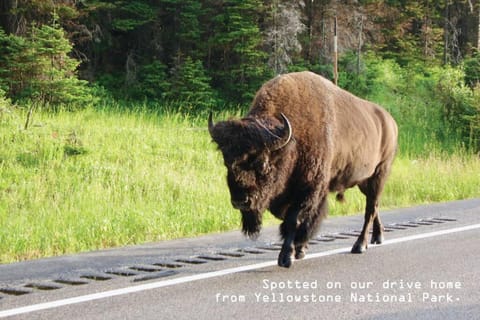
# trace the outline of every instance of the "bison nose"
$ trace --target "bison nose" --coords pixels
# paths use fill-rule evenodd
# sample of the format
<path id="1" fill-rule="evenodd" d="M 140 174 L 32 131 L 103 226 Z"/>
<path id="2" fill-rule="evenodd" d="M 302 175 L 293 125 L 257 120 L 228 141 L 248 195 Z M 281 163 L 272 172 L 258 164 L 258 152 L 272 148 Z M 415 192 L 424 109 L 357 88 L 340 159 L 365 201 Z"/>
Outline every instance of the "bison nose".
<path id="1" fill-rule="evenodd" d="M 233 199 L 232 197 L 231 202 L 234 208 L 239 209 L 245 209 L 249 208 L 250 202 L 248 197 L 244 197 L 244 198 Z"/>

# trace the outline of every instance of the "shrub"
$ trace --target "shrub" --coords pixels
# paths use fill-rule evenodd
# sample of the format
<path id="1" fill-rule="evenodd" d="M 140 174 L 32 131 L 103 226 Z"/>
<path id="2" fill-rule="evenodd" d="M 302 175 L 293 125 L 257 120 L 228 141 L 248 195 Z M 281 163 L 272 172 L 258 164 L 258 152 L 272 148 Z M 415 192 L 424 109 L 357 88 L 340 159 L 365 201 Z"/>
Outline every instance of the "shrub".
<path id="1" fill-rule="evenodd" d="M 170 80 L 171 88 L 166 97 L 168 99 L 174 101 L 180 101 L 184 105 L 179 107 L 183 111 L 195 112 L 205 110 L 212 106 L 216 102 L 213 91 L 209 83 L 211 79 L 207 76 L 204 68 L 200 60 L 193 61 L 190 57 L 186 57 L 182 62 L 178 63 L 176 67 L 172 71 L 172 76 Z"/>
<path id="2" fill-rule="evenodd" d="M 476 86 L 476 84 L 480 82 L 480 51 L 475 52 L 470 58 L 466 58 L 464 61 L 465 75 L 465 82 L 472 88 Z"/>
<path id="3" fill-rule="evenodd" d="M 443 109 L 443 117 L 445 125 L 460 136 L 464 144 L 473 148 L 479 148 L 475 145 L 478 138 L 473 137 L 480 110 L 478 99 L 480 95 L 477 88 L 473 90 L 464 83 L 465 75 L 463 70 L 459 68 L 450 68 L 440 69 L 436 75 L 438 83 L 435 91 L 436 97 L 442 103 Z"/>
<path id="4" fill-rule="evenodd" d="M 358 60 L 358 57 L 355 52 L 347 52 L 346 54 L 342 55 L 339 61 L 339 86 L 357 95 L 362 96 L 366 95 L 369 91 L 368 88 L 366 67 L 363 60 Z"/>
<path id="5" fill-rule="evenodd" d="M 5 91 L 1 88 L 0 89 L 0 123 L 7 120 L 11 118 L 12 112 L 12 105 L 10 99 L 7 98 L 6 95 Z"/>
<path id="6" fill-rule="evenodd" d="M 139 81 L 142 94 L 148 98 L 159 99 L 164 98 L 169 90 L 170 86 L 167 80 L 167 67 L 159 61 L 155 61 L 151 63 L 143 66 L 142 65 L 141 69 Z"/>
<path id="7" fill-rule="evenodd" d="M 470 115 L 466 115 L 465 118 L 469 124 L 469 144 L 473 147 L 476 152 L 480 151 L 480 82 L 478 82 L 473 89 L 472 94 L 472 105 L 473 113 Z"/>
<path id="8" fill-rule="evenodd" d="M 33 26 L 28 36 L 24 38 L 13 35 L 7 35 L 0 30 L 0 42 L 1 46 L 0 53 L 0 78 L 2 78 L 0 85 L 8 87 L 9 94 L 12 98 L 28 100 L 45 108 L 57 109 L 62 106 L 71 109 L 77 109 L 93 103 L 95 100 L 86 81 L 77 79 L 76 70 L 80 62 L 68 56 L 73 47 L 66 37 L 63 29 L 54 23 L 53 26 L 44 25 L 40 27 Z"/>

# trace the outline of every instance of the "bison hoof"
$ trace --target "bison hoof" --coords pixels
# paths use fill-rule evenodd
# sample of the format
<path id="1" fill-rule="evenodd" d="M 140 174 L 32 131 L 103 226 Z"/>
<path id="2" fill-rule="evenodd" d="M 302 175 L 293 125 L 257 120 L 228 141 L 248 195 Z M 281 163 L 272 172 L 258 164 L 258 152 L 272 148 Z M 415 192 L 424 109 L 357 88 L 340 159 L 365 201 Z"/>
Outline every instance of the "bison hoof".
<path id="1" fill-rule="evenodd" d="M 278 258 L 278 266 L 288 268 L 290 268 L 293 263 L 292 257 L 292 253 L 290 252 L 284 252 L 283 249 Z"/>
<path id="2" fill-rule="evenodd" d="M 356 253 L 354 254 L 360 253 L 360 254 L 365 252 L 367 249 L 367 245 L 360 242 L 356 242 L 353 246 L 351 250 L 351 253 Z"/>
<path id="3" fill-rule="evenodd" d="M 302 249 L 302 251 L 296 252 L 295 257 L 295 259 L 300 260 L 304 258 L 305 257 L 305 253 Z"/>
<path id="4" fill-rule="evenodd" d="M 295 254 L 295 259 L 299 260 L 304 258 L 306 254 L 305 249 L 302 247 L 298 248 L 297 246 Z"/>
<path id="5" fill-rule="evenodd" d="M 382 244 L 384 240 L 383 234 L 379 234 L 377 235 L 372 235 L 371 242 L 371 244 Z"/>

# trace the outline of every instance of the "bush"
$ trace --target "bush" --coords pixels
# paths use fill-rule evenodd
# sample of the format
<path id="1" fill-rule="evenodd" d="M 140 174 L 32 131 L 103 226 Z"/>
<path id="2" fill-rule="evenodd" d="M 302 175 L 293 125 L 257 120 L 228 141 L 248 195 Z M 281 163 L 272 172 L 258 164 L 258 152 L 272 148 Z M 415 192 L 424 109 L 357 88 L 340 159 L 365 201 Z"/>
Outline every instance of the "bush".
<path id="1" fill-rule="evenodd" d="M 11 114 L 12 110 L 11 110 L 13 106 L 12 105 L 10 99 L 7 98 L 6 95 L 5 91 L 0 88 L 0 123 L 5 119 Z"/>
<path id="2" fill-rule="evenodd" d="M 339 86 L 359 96 L 364 97 L 376 92 L 387 89 L 395 93 L 404 92 L 406 87 L 405 74 L 405 70 L 400 67 L 394 60 L 384 60 L 377 56 L 371 52 L 364 54 L 359 61 L 356 52 L 352 51 L 342 55 L 339 61 Z"/>
<path id="3" fill-rule="evenodd" d="M 5 109 L 10 106 L 10 102 L 8 98 L 6 98 L 5 93 L 5 92 L 1 87 L 0 90 L 0 107 L 1 109 Z"/>
<path id="4" fill-rule="evenodd" d="M 19 37 L 14 35 L 7 35 L 0 30 L 0 78 L 2 78 L 0 85 L 8 87 L 10 97 L 17 99 L 25 99 L 46 108 L 56 109 L 63 107 L 70 109 L 77 109 L 96 102 L 86 81 L 77 79 L 76 72 L 79 62 L 68 56 L 73 47 L 66 38 L 63 30 L 55 23 L 52 27 L 45 25 L 38 27 L 34 26 L 26 38 Z"/>
<path id="5" fill-rule="evenodd" d="M 465 118 L 469 123 L 469 144 L 473 147 L 476 152 L 480 151 L 480 82 L 477 82 L 476 86 L 473 88 L 472 95 L 472 103 L 473 115 L 466 115 Z"/>
<path id="6" fill-rule="evenodd" d="M 480 109 L 478 99 L 480 95 L 477 88 L 473 90 L 465 84 L 465 74 L 463 69 L 449 67 L 444 69 L 439 69 L 435 75 L 437 82 L 435 93 L 436 97 L 441 103 L 443 107 L 443 118 L 445 127 L 459 135 L 465 145 L 472 148 L 477 148 L 476 143 L 477 138 L 472 137 L 475 127 L 475 123 L 478 119 Z"/>
<path id="7" fill-rule="evenodd" d="M 476 86 L 476 84 L 480 82 L 480 51 L 478 51 L 472 55 L 472 57 L 464 59 L 465 77 L 465 82 L 472 88 Z"/>
<path id="8" fill-rule="evenodd" d="M 12 105 L 9 98 L 6 97 L 5 92 L 1 87 L 0 89 L 0 115 L 1 117 L 2 113 L 10 112 L 10 107 L 11 109 Z"/>
<path id="9" fill-rule="evenodd" d="M 167 67 L 159 61 L 153 61 L 152 63 L 145 65 L 141 66 L 141 71 L 139 77 L 139 86 L 144 97 L 156 99 L 164 99 L 170 89 L 170 85 L 167 80 Z"/>
<path id="10" fill-rule="evenodd" d="M 210 85 L 211 78 L 207 76 L 204 68 L 200 60 L 193 61 L 190 57 L 186 57 L 183 61 L 178 64 L 172 71 L 172 76 L 170 80 L 171 88 L 166 96 L 166 98 L 172 101 L 180 101 L 183 106 L 179 106 L 181 111 L 194 112 L 198 112 L 209 108 L 216 103 L 215 95 Z"/>
<path id="11" fill-rule="evenodd" d="M 33 66 L 35 62 L 35 58 L 29 42 L 24 38 L 11 35 L 7 35 L 0 27 L 0 87 L 5 89 L 8 97 L 16 97 L 24 90 L 25 90 L 31 80 L 31 76 L 33 73 Z"/>
<path id="12" fill-rule="evenodd" d="M 342 55 L 340 59 L 338 64 L 339 72 L 339 77 L 338 82 L 339 86 L 357 95 L 361 96 L 365 96 L 368 92 L 367 73 L 365 64 L 363 60 L 358 60 L 357 54 L 354 52 L 347 52 L 346 54 Z"/>

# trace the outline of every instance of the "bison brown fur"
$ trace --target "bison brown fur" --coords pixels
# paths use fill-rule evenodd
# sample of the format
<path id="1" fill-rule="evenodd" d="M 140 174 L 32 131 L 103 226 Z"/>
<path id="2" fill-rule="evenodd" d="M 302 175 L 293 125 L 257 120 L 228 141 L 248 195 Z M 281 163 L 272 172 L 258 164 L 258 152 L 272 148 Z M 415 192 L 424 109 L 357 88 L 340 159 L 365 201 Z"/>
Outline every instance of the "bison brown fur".
<path id="1" fill-rule="evenodd" d="M 225 121 L 214 124 L 210 114 L 209 121 L 209 133 L 222 152 L 227 172 L 227 181 L 230 192 L 232 205 L 242 212 L 242 230 L 247 236 L 254 237 L 260 232 L 263 211 L 267 210 L 283 221 L 279 230 L 284 241 L 278 260 L 278 266 L 291 267 L 293 256 L 298 259 L 303 258 L 308 241 L 316 232 L 327 212 L 327 196 L 329 192 L 338 192 L 338 199 L 343 199 L 343 191 L 357 185 L 366 197 L 365 219 L 362 231 L 352 249 L 353 254 L 366 251 L 368 233 L 373 223 L 372 243 L 381 243 L 383 239 L 383 229 L 378 213 L 379 198 L 390 170 L 397 148 L 397 126 L 390 114 L 376 104 L 363 100 L 336 86 L 322 77 L 310 72 L 300 72 L 278 76 L 262 86 L 257 93 L 250 110 L 244 118 Z"/>

